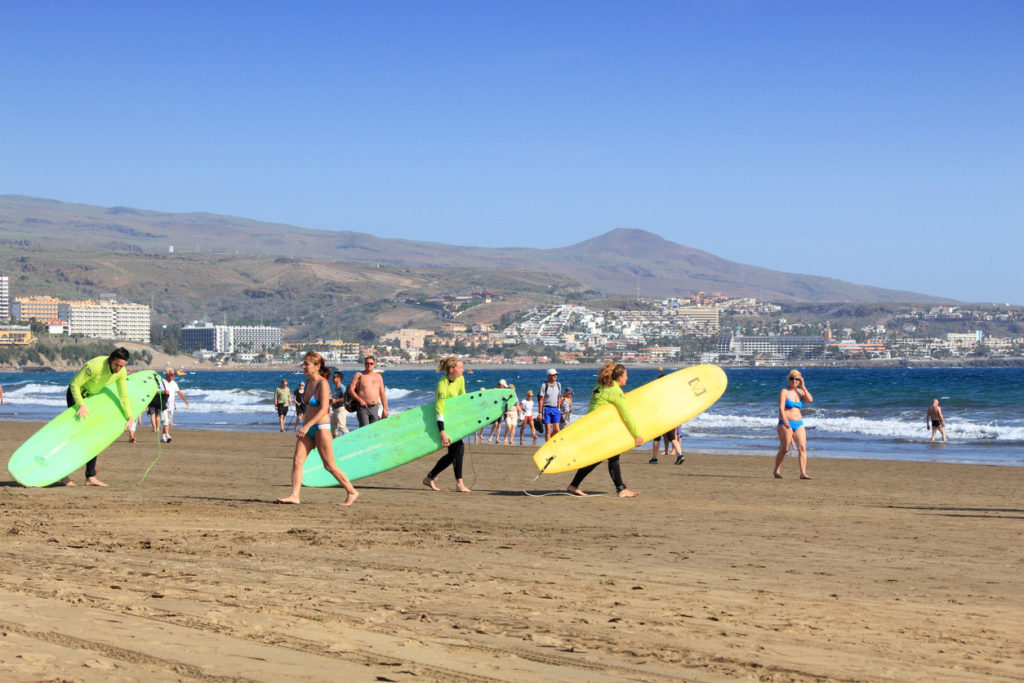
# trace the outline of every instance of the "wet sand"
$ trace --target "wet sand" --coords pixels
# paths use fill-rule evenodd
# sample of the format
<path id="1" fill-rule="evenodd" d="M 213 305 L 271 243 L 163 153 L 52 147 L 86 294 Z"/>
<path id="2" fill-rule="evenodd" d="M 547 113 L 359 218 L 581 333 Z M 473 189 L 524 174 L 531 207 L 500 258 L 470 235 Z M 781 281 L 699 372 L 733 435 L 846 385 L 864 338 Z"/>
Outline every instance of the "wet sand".
<path id="1" fill-rule="evenodd" d="M 1024 675 L 1024 468 L 810 458 L 811 481 L 798 481 L 795 459 L 787 460 L 781 481 L 771 479 L 772 457 L 690 455 L 683 465 L 648 465 L 649 448 L 623 456 L 624 477 L 640 498 L 617 500 L 604 466 L 594 471 L 583 486 L 600 497 L 525 496 L 563 491 L 570 474 L 535 476 L 529 449 L 468 444 L 466 480 L 475 493 L 455 494 L 451 471 L 441 474 L 439 494 L 420 484 L 436 455 L 355 484 L 363 495 L 352 508 L 341 508 L 341 489 L 304 490 L 301 507 L 272 504 L 287 491 L 293 436 L 286 434 L 178 431 L 141 486 L 24 489 L 0 475 L 0 668 L 4 681 L 269 680 L 645 680 L 1020 680 Z M 99 458 L 99 476 L 109 484 L 135 484 L 158 452 L 157 436 L 140 430 L 140 443 L 117 442 Z M 39 425 L 0 422 L 0 449 L 7 458 Z"/>

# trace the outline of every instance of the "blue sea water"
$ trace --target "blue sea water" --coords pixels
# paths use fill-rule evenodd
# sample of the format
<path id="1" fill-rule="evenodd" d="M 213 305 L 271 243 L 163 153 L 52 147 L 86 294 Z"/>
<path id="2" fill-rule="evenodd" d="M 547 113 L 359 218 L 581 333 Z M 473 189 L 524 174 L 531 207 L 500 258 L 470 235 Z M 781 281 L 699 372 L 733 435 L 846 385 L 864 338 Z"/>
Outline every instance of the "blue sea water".
<path id="1" fill-rule="evenodd" d="M 804 411 L 810 457 L 840 457 L 1024 466 L 1024 368 L 871 369 L 809 368 L 804 371 L 805 380 L 816 401 Z M 776 451 L 777 396 L 785 384 L 786 369 L 726 369 L 730 387 L 710 410 L 688 423 L 682 429 L 684 451 L 768 455 Z M 192 406 L 180 408 L 174 417 L 178 429 L 217 429 L 276 430 L 278 424 L 272 401 L 274 389 L 284 377 L 294 389 L 302 375 L 279 371 L 197 371 L 177 378 Z M 0 373 L 0 385 L 5 393 L 5 404 L 0 407 L 0 420 L 46 422 L 65 408 L 64 394 L 72 373 Z M 431 369 L 412 370 L 387 369 L 384 374 L 390 408 L 393 413 L 431 402 L 438 374 Z M 544 381 L 544 370 L 508 367 L 475 369 L 466 375 L 467 390 L 495 387 L 501 378 L 516 386 L 520 398 Z M 596 377 L 596 369 L 589 367 L 578 369 L 560 368 L 559 382 L 574 389 L 577 400 L 574 418 L 586 412 L 587 397 Z M 934 398 L 939 398 L 947 423 L 948 443 L 930 443 L 924 414 Z M 656 368 L 631 368 L 626 391 L 653 380 L 660 374 Z M 343 368 L 347 377 L 358 368 Z"/>

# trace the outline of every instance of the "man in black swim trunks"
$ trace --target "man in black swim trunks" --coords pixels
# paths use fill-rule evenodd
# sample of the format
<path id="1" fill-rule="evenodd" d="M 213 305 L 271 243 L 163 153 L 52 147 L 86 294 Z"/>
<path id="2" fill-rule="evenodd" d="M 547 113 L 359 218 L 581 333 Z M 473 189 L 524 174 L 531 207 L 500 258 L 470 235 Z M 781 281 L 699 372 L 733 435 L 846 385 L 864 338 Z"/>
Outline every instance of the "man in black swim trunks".
<path id="1" fill-rule="evenodd" d="M 938 399 L 934 399 L 932 405 L 928 410 L 926 414 L 926 428 L 930 422 L 931 434 L 931 441 L 934 441 L 937 431 L 941 432 L 943 442 L 947 442 L 944 419 Z"/>

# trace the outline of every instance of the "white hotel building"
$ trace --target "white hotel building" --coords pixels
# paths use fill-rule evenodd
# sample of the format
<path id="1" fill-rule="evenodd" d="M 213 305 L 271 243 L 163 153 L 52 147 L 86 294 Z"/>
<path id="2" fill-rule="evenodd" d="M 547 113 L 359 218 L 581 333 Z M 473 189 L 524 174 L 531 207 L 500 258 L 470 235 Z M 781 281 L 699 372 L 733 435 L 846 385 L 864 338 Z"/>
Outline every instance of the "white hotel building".
<path id="1" fill-rule="evenodd" d="M 100 338 L 143 343 L 150 343 L 151 312 L 149 306 L 132 303 L 120 304 L 114 300 L 96 301 L 65 301 L 58 304 L 58 317 L 67 323 L 69 335 L 81 334 L 86 337 Z"/>

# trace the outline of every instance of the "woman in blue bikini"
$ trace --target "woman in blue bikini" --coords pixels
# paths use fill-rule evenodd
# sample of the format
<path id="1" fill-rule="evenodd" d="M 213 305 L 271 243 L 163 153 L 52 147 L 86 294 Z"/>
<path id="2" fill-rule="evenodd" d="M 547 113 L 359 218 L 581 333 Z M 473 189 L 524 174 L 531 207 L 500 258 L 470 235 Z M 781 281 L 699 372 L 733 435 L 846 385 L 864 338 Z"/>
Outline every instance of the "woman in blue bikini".
<path id="1" fill-rule="evenodd" d="M 788 374 L 788 386 L 779 393 L 779 419 L 777 429 L 780 445 L 776 456 L 773 474 L 775 478 L 782 478 L 780 468 L 791 445 L 795 443 L 798 450 L 798 459 L 801 479 L 812 479 L 807 475 L 806 468 L 807 457 L 806 450 L 806 432 L 801 411 L 805 404 L 813 402 L 813 398 L 804 383 L 801 373 L 794 369 Z"/>
<path id="2" fill-rule="evenodd" d="M 306 405 L 302 425 L 296 428 L 297 441 L 293 458 L 292 481 L 292 491 L 288 497 L 277 499 L 278 503 L 299 504 L 302 483 L 304 463 L 309 452 L 316 447 L 326 470 L 332 474 L 346 491 L 347 496 L 342 505 L 348 506 L 355 502 L 359 494 L 334 460 L 329 413 L 331 390 L 327 379 L 330 373 L 325 366 L 323 356 L 313 351 L 306 353 L 302 366 L 307 378 L 303 398 Z"/>

